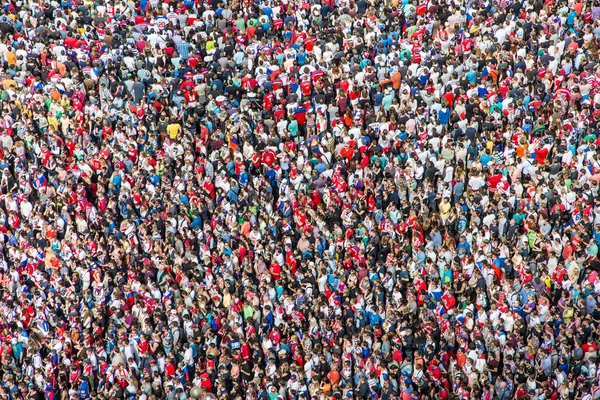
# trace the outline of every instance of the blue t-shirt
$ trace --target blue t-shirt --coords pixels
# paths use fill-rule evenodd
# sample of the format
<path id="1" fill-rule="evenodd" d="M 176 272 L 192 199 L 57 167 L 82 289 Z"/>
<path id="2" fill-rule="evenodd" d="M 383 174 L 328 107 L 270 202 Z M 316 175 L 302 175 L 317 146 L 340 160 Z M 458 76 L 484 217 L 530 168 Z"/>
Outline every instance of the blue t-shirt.
<path id="1" fill-rule="evenodd" d="M 450 116 L 450 109 L 446 107 L 446 108 L 441 109 L 438 111 L 438 115 L 440 124 L 444 125 L 448 124 Z"/>
<path id="2" fill-rule="evenodd" d="M 383 99 L 385 95 L 382 93 L 380 92 L 373 95 L 374 106 L 381 106 L 382 102 Z"/>
<path id="3" fill-rule="evenodd" d="M 487 166 L 493 158 L 491 155 L 485 154 L 480 159 L 481 163 L 483 167 Z"/>
<path id="4" fill-rule="evenodd" d="M 466 76 L 467 80 L 471 83 L 475 83 L 477 79 L 477 74 L 475 71 L 471 71 L 467 73 L 466 72 Z"/>

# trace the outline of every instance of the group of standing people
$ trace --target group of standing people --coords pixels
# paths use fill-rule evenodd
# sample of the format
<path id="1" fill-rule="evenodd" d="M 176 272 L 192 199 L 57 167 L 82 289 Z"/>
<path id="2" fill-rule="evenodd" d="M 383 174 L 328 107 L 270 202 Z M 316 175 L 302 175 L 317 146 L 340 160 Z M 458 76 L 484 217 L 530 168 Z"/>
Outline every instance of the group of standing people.
<path id="1" fill-rule="evenodd" d="M 183 400 L 189 398 L 249 400 L 356 399 L 600 400 L 600 276 L 600 152 L 600 3 L 596 0 L 384 0 L 182 0 L 70 0 L 37 2 L 6 0 L 0 14 L 0 399 L 72 399 Z"/>

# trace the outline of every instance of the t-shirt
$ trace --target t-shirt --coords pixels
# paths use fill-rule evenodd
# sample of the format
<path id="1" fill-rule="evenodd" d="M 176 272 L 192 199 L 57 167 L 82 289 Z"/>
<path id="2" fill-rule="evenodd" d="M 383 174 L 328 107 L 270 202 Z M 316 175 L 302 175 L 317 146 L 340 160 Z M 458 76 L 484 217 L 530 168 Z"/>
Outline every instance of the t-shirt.
<path id="1" fill-rule="evenodd" d="M 295 137 L 297 134 L 299 129 L 298 122 L 297 120 L 292 120 L 288 125 L 288 130 L 291 136 Z"/>
<path id="2" fill-rule="evenodd" d="M 172 123 L 167 126 L 167 131 L 171 139 L 175 139 L 177 137 L 181 130 L 181 125 L 178 123 Z"/>
<path id="3" fill-rule="evenodd" d="M 443 108 L 445 109 L 441 109 L 438 111 L 438 115 L 440 124 L 444 125 L 448 124 L 450 116 L 450 109 L 448 108 Z"/>
<path id="4" fill-rule="evenodd" d="M 544 164 L 548 155 L 549 151 L 547 148 L 543 148 L 539 149 L 536 149 L 535 152 L 535 156 L 537 163 L 541 165 Z"/>

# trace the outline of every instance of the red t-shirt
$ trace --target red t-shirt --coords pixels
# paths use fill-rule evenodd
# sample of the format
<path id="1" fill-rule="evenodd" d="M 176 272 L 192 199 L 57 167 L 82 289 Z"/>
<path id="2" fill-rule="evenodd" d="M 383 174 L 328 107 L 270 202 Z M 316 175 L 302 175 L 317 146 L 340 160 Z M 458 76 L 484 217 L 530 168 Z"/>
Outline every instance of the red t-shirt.
<path id="1" fill-rule="evenodd" d="M 489 188 L 493 191 L 495 191 L 499 183 L 501 182 L 502 176 L 503 175 L 499 174 L 497 175 L 491 176 L 488 180 L 488 184 Z"/>
<path id="2" fill-rule="evenodd" d="M 598 350 L 598 346 L 592 343 L 593 344 L 590 344 L 586 343 L 581 346 L 582 349 L 585 353 L 597 351 Z"/>
<path id="3" fill-rule="evenodd" d="M 270 94 L 265 95 L 263 99 L 264 106 L 266 110 L 271 110 L 273 106 L 274 96 L 272 93 L 268 93 Z"/>
<path id="4" fill-rule="evenodd" d="M 542 149 L 537 149 L 535 150 L 536 158 L 537 163 L 541 165 L 544 164 L 549 152 L 550 151 L 546 148 L 540 148 Z"/>
<path id="5" fill-rule="evenodd" d="M 275 155 L 273 151 L 272 150 L 268 150 L 264 152 L 262 156 L 262 162 L 268 166 L 271 166 L 273 163 L 275 159 Z"/>

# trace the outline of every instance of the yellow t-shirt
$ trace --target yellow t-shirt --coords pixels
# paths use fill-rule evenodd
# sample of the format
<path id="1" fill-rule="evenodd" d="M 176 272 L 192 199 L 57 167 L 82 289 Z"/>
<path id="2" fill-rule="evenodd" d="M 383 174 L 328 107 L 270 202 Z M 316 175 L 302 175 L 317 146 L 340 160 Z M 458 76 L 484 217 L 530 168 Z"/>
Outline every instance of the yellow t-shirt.
<path id="1" fill-rule="evenodd" d="M 225 294 L 223 297 L 222 303 L 225 308 L 228 308 L 231 303 L 231 296 L 229 293 L 225 293 Z"/>
<path id="2" fill-rule="evenodd" d="M 54 130 L 58 130 L 58 121 L 56 117 L 54 116 L 49 116 L 47 119 L 48 123 Z"/>
<path id="3" fill-rule="evenodd" d="M 563 318 L 566 323 L 569 323 L 571 318 L 572 318 L 574 314 L 574 310 L 573 309 L 569 309 L 565 311 L 563 315 Z"/>
<path id="4" fill-rule="evenodd" d="M 442 202 L 439 206 L 440 214 L 443 219 L 447 219 L 449 217 L 451 209 L 451 204 L 449 201 L 448 203 Z"/>
<path id="5" fill-rule="evenodd" d="M 14 66 L 16 65 L 17 57 L 15 53 L 9 51 L 5 53 L 5 57 L 7 62 L 9 66 Z"/>
<path id="6" fill-rule="evenodd" d="M 11 89 L 15 89 L 17 87 L 17 83 L 15 80 L 11 79 L 5 79 L 2 83 L 5 90 Z"/>
<path id="7" fill-rule="evenodd" d="M 167 131 L 171 139 L 175 139 L 177 137 L 181 130 L 181 128 L 180 124 L 176 123 L 172 123 L 167 126 Z"/>

